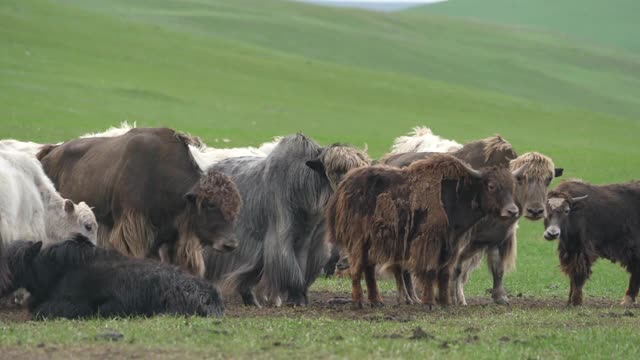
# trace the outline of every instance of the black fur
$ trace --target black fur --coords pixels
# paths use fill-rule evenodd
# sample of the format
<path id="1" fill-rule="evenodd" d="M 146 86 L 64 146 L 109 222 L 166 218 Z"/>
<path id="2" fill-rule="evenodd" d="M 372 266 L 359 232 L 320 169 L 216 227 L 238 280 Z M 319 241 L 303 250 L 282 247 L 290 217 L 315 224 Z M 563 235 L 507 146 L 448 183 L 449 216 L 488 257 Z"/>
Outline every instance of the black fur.
<path id="1" fill-rule="evenodd" d="M 129 258 L 114 251 L 98 248 L 87 241 L 76 239 L 53 245 L 40 251 L 41 242 L 15 241 L 6 250 L 9 267 L 13 277 L 11 291 L 24 286 L 31 294 L 29 309 L 35 319 L 54 318 L 76 318 L 130 316 L 135 315 L 150 316 L 161 314 L 209 316 L 222 316 L 224 310 L 222 300 L 214 286 L 204 280 L 188 274 L 175 267 L 151 260 Z"/>

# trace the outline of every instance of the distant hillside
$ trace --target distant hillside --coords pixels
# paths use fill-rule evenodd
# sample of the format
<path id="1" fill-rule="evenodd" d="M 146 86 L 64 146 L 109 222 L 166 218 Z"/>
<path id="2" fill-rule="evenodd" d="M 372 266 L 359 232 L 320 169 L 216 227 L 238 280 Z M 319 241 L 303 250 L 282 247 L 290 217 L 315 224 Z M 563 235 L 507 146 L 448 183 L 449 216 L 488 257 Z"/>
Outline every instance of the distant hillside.
<path id="1" fill-rule="evenodd" d="M 477 19 L 483 21 L 501 24 L 529 26 L 544 29 L 574 37 L 606 47 L 618 47 L 631 52 L 640 53 L 640 1 L 636 0 L 555 0 L 551 1 L 533 0 L 450 0 L 445 2 L 431 5 L 426 5 L 408 10 L 451 16 Z"/>

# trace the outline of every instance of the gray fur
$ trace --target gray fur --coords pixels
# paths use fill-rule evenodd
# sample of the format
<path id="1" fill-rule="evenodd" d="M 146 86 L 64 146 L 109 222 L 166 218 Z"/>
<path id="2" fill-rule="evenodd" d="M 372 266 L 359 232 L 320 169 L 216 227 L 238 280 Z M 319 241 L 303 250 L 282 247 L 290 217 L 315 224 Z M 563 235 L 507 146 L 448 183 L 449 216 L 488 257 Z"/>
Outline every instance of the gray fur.
<path id="1" fill-rule="evenodd" d="M 252 157 L 229 158 L 214 165 L 210 168 L 223 172 L 235 181 L 243 200 L 243 206 L 237 221 L 236 234 L 239 241 L 238 249 L 228 254 L 220 255 L 208 250 L 206 257 L 206 278 L 215 281 L 222 281 L 227 291 L 239 291 L 246 305 L 259 305 L 254 292 L 255 286 L 260 282 L 272 297 L 288 296 L 287 304 L 305 305 L 307 301 L 307 290 L 319 274 L 330 255 L 324 238 L 325 228 L 324 210 L 333 192 L 330 179 L 341 178 L 340 174 L 332 173 L 331 164 L 335 162 L 335 158 L 327 159 L 328 154 L 340 144 L 324 148 L 302 134 L 286 136 L 266 158 Z M 309 168 L 308 162 L 315 160 L 321 164 L 321 170 Z"/>

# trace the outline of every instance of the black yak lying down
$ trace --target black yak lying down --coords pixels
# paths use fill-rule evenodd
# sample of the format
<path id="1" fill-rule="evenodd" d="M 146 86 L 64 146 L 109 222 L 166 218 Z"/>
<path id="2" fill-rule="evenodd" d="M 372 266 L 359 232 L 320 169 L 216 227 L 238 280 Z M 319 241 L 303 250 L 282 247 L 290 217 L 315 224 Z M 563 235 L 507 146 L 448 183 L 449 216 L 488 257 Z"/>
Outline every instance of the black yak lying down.
<path id="1" fill-rule="evenodd" d="M 221 316 L 224 310 L 222 301 L 216 288 L 204 280 L 183 272 L 177 267 L 146 259 L 129 258 L 114 251 L 98 248 L 89 242 L 81 239 L 74 239 L 42 249 L 42 242 L 16 241 L 5 249 L 9 267 L 12 277 L 12 291 L 23 286 L 31 293 L 29 309 L 35 319 L 52 318 L 71 318 L 127 316 L 136 315 L 149 316 L 160 314 L 212 316 Z"/>

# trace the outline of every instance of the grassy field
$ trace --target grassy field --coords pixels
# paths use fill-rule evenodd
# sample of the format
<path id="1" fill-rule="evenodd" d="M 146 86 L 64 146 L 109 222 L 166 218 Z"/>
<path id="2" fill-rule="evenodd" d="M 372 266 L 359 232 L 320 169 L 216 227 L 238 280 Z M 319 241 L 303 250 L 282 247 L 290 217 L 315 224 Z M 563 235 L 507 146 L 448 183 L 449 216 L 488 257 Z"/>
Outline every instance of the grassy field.
<path id="1" fill-rule="evenodd" d="M 521 152 L 537 150 L 552 156 L 568 177 L 579 177 L 598 184 L 640 178 L 640 147 L 636 146 L 640 125 L 640 57 L 616 49 L 614 32 L 601 48 L 598 41 L 577 41 L 548 32 L 448 18 L 417 11 L 385 14 L 269 0 L 133 0 L 7 0 L 0 3 L 0 137 L 46 142 L 59 141 L 129 120 L 144 126 L 166 125 L 199 135 L 212 146 L 252 146 L 275 136 L 301 131 L 323 143 L 341 141 L 367 147 L 374 158 L 386 152 L 393 139 L 419 124 L 431 126 L 437 133 L 463 142 L 501 132 Z M 231 303 L 226 318 L 219 320 L 169 318 L 46 323 L 16 322 L 0 314 L 0 346 L 4 357 L 121 357 L 125 356 L 200 357 L 421 357 L 438 356 L 491 358 L 616 357 L 635 354 L 639 351 L 638 312 L 617 307 L 627 283 L 625 272 L 608 262 L 599 262 L 587 287 L 586 307 L 566 310 L 567 281 L 558 270 L 554 244 L 542 240 L 543 223 L 522 222 L 519 231 L 519 268 L 505 279 L 514 304 L 511 308 L 488 305 L 489 277 L 483 268 L 474 273 L 466 292 L 472 299 L 469 308 L 425 312 L 418 307 L 393 307 L 377 310 L 352 311 L 348 306 L 327 306 L 332 297 L 349 295 L 348 279 L 318 280 L 311 297 L 316 299 L 311 308 L 250 310 Z M 100 336 L 108 330 L 125 336 L 114 345 Z M 391 296 L 393 284 L 384 282 L 385 295 Z"/>
<path id="2" fill-rule="evenodd" d="M 543 3 L 524 0 L 486 0 L 482 1 L 466 0 L 452 0 L 432 5 L 424 6 L 408 10 L 457 17 L 461 17 L 473 20 L 548 31 L 608 48 L 617 48 L 636 54 L 640 54 L 640 39 L 636 36 L 637 24 L 637 14 L 640 10 L 640 3 L 633 0 L 613 0 L 609 1 L 589 0 L 562 0 L 548 1 Z"/>

